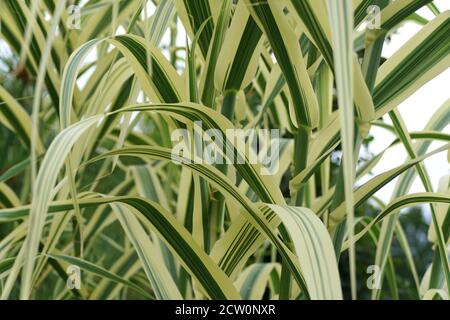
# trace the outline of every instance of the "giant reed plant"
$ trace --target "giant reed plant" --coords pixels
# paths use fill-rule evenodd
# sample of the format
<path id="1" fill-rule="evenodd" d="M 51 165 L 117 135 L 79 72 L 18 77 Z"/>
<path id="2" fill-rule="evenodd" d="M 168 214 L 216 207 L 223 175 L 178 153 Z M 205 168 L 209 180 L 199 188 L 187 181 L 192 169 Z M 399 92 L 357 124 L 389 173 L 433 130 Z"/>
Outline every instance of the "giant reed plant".
<path id="1" fill-rule="evenodd" d="M 0 293 L 2 298 L 91 299 L 343 299 L 343 283 L 350 283 L 350 292 L 344 294 L 358 299 L 358 285 L 367 281 L 358 275 L 358 246 L 365 238 L 373 239 L 375 282 L 369 289 L 374 300 L 383 296 L 385 276 L 395 285 L 396 275 L 391 259 L 391 248 L 396 237 L 404 253 L 403 268 L 410 269 L 415 297 L 447 299 L 450 279 L 447 245 L 450 234 L 448 169 L 444 171 L 438 190 L 434 190 L 422 161 L 437 153 L 449 151 L 450 101 L 437 110 L 422 131 L 408 132 L 397 106 L 450 66 L 450 12 L 440 12 L 431 0 L 135 0 L 129 1 L 1 0 L 0 9 L 2 44 L 10 49 L 15 66 L 9 76 L 26 82 L 33 95 L 24 98 L 10 90 L 7 80 L 0 85 L 1 151 L 6 158 L 0 172 Z M 254 136 L 227 140 L 222 156 L 232 164 L 185 160 L 189 155 L 200 159 L 207 144 L 218 156 L 219 141 L 202 139 L 193 147 L 189 142 L 211 130 L 223 137 L 232 129 L 279 129 L 276 170 L 268 174 L 250 159 L 268 153 L 270 147 L 251 148 L 244 153 L 242 142 L 252 146 Z M 428 204 L 432 216 L 429 235 L 433 253 L 426 274 L 419 274 L 415 265 L 414 242 L 407 241 L 399 215 L 401 209 L 419 204 Z M 366 160 L 358 156 L 372 125 L 388 129 L 398 137 L 383 151 Z M 386 61 L 381 55 L 385 40 L 405 21 L 417 22 L 422 28 Z M 384 156 L 385 151 L 399 144 L 404 148 L 405 162 L 368 180 L 362 180 Z M 397 181 L 390 203 L 383 203 L 374 194 L 397 177 Z M 183 129 L 192 139 L 182 139 L 183 153 L 174 155 L 173 132 Z M 426 6 L 436 15 L 428 21 L 415 13 Z M 426 192 L 414 193 L 408 191 L 417 176 Z M 361 209 L 369 202 L 379 208 L 375 215 Z M 429 149 L 435 140 L 444 144 L 439 149 Z M 342 277 L 342 267 L 349 270 L 350 277 Z M 6 144 L 6 132 L 15 134 Z M 334 155 L 342 152 L 342 159 L 336 162 Z M 370 16 L 374 7 L 380 14 Z"/>

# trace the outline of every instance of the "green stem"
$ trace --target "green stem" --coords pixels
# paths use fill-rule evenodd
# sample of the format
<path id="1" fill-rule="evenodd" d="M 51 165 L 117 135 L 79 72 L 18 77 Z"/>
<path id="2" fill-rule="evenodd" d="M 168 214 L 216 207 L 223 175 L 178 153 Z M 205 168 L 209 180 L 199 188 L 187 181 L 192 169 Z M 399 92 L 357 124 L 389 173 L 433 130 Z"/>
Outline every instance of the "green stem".
<path id="1" fill-rule="evenodd" d="M 293 163 L 294 167 L 293 172 L 293 176 L 295 176 L 305 169 L 307 164 L 307 159 L 309 147 L 309 141 L 311 132 L 311 128 L 300 127 L 295 134 L 294 141 L 295 144 L 294 149 L 294 156 Z M 305 191 L 303 186 L 297 192 L 294 203 L 297 206 L 301 206 L 303 203 Z"/>
<path id="2" fill-rule="evenodd" d="M 340 165 L 336 185 L 336 190 L 330 208 L 330 213 L 334 210 L 339 206 L 345 201 L 344 184 L 344 175 L 343 171 L 342 160 Z M 335 250 L 337 261 L 339 261 L 342 246 L 345 234 L 346 228 L 346 222 L 345 220 L 339 224 L 334 233 L 333 238 L 333 242 Z M 360 134 L 356 134 L 354 144 L 354 162 L 356 166 L 358 157 L 362 143 L 363 138 Z M 355 123 L 355 132 L 358 133 L 359 126 Z"/>
<path id="3" fill-rule="evenodd" d="M 233 90 L 229 90 L 224 93 L 223 101 L 222 106 L 221 112 L 225 117 L 231 121 L 233 120 L 235 109 L 237 91 Z M 216 201 L 217 201 L 217 205 L 214 210 L 216 210 L 215 215 L 217 217 L 216 224 L 216 233 L 220 236 L 224 225 L 225 211 L 225 199 L 222 194 L 218 194 Z M 217 167 L 220 171 L 226 175 L 228 170 L 228 167 L 226 163 L 218 164 Z"/>
<path id="4" fill-rule="evenodd" d="M 309 141 L 311 132 L 311 129 L 306 127 L 300 126 L 294 136 L 294 148 L 293 171 L 293 177 L 306 168 L 309 145 Z M 287 264 L 283 260 L 280 281 L 280 292 L 279 294 L 280 300 L 284 300 L 289 299 L 291 292 L 291 286 L 292 278 Z M 304 187 L 301 187 L 294 197 L 294 206 L 300 206 L 303 204 L 305 191 Z M 291 243 L 289 235 L 287 231 L 283 225 L 280 225 L 279 229 L 284 242 L 291 248 Z"/>

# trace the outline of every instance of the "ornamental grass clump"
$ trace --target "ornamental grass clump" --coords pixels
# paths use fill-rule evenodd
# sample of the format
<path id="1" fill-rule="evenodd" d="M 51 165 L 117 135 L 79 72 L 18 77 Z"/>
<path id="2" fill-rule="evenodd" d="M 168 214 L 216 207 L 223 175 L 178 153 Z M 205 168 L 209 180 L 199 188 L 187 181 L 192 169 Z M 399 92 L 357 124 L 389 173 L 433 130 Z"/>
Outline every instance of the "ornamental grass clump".
<path id="1" fill-rule="evenodd" d="M 188 0 L 77 1 L 1 0 L 0 5 L 1 30 L 0 147 L 4 157 L 0 163 L 0 294 L 2 299 L 380 299 L 448 299 L 450 276 L 447 246 L 450 234 L 450 177 L 447 163 L 436 189 L 423 160 L 449 150 L 450 99 L 439 108 L 421 131 L 409 131 L 397 106 L 450 66 L 450 11 L 441 12 L 431 0 Z M 389 57 L 382 56 L 383 47 L 400 25 L 414 22 L 421 29 Z M 391 148 L 401 146 L 404 160 L 378 175 L 369 175 Z M 384 151 L 370 152 L 373 126 L 386 129 L 396 136 Z M 382 201 L 376 194 L 394 180 L 395 186 L 389 201 Z M 416 12 L 423 7 L 432 10 L 434 17 L 426 20 Z M 423 227 L 419 205 L 430 215 L 429 226 Z M 424 192 L 414 193 L 410 188 L 417 178 Z M 411 237 L 410 228 L 420 228 L 423 237 Z"/>

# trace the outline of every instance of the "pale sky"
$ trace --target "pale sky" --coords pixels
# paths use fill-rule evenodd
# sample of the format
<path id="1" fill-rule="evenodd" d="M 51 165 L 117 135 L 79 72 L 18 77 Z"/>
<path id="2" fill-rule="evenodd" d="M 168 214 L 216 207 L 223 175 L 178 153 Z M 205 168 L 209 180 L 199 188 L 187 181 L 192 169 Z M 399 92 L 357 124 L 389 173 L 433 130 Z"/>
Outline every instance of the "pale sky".
<path id="1" fill-rule="evenodd" d="M 450 69 L 448 69 L 422 87 L 405 101 L 399 105 L 398 109 L 402 116 L 409 131 L 422 130 L 435 111 L 450 97 L 449 91 L 450 77 Z M 450 166 L 447 160 L 447 156 L 446 152 L 442 152 L 425 160 L 425 166 L 428 172 L 435 191 L 441 177 L 450 173 Z M 384 45 L 383 56 L 388 58 L 397 50 L 421 28 L 417 24 L 408 22 L 404 25 L 392 36 L 392 40 Z M 385 154 L 383 158 L 373 171 L 375 174 L 379 174 L 394 167 L 403 163 L 406 158 L 403 146 L 398 145 Z M 376 154 L 387 146 L 395 137 L 387 131 L 377 127 L 373 127 L 371 133 L 375 138 L 371 146 L 371 150 Z M 393 189 L 395 185 L 395 180 L 380 190 L 376 195 L 386 202 L 390 200 Z M 450 10 L 450 1 L 446 0 L 435 1 L 435 2 L 440 11 Z M 416 179 L 414 184 L 410 192 L 423 192 L 424 190 L 419 179 Z M 423 8 L 417 12 L 427 19 L 432 19 L 434 15 L 426 8 Z M 445 143 L 433 143 L 429 150 L 435 149 Z M 444 132 L 450 133 L 450 125 L 444 129 Z M 385 122 L 390 122 L 389 116 L 384 116 Z"/>

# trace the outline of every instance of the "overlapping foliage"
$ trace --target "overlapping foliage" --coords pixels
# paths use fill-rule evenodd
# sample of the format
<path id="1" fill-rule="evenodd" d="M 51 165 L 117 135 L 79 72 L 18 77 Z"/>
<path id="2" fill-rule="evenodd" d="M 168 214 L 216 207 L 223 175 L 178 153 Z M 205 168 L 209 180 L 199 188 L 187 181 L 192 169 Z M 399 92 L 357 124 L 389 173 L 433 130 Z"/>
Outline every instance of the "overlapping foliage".
<path id="1" fill-rule="evenodd" d="M 447 298 L 450 279 L 447 244 L 450 236 L 449 175 L 444 175 L 435 191 L 422 160 L 449 149 L 450 99 L 432 117 L 423 131 L 408 132 L 397 106 L 450 66 L 450 12 L 440 12 L 431 0 L 134 0 L 130 1 L 4 0 L 0 2 L 1 39 L 12 53 L 13 66 L 9 76 L 26 85 L 18 95 L 6 79 L 0 86 L 1 149 L 6 159 L 0 171 L 0 288 L 1 298 L 94 299 L 328 299 L 357 298 L 358 291 L 370 290 L 373 299 L 380 298 L 387 289 L 382 280 L 386 277 L 392 290 L 397 284 L 391 254 L 394 236 L 400 244 L 405 257 L 402 263 L 410 270 L 417 299 Z M 271 176 L 264 173 L 243 154 L 243 164 L 213 164 L 173 160 L 171 133 L 180 128 L 194 133 L 198 120 L 206 131 L 213 128 L 225 134 L 226 129 L 280 129 L 281 137 L 278 169 Z M 398 215 L 401 209 L 418 204 L 429 204 L 432 217 L 429 233 L 433 257 L 425 274 L 418 274 L 414 255 Z M 367 159 L 359 156 L 371 126 L 380 126 L 394 133 L 397 137 L 386 150 L 400 144 L 404 147 L 405 163 L 370 179 L 363 179 L 384 156 L 384 151 Z M 380 280 L 377 286 L 360 289 L 367 281 L 359 276 L 358 246 L 364 239 L 373 239 L 374 260 Z M 381 54 L 386 38 L 407 20 L 421 25 L 421 30 L 386 61 Z M 374 196 L 376 192 L 398 177 L 391 202 L 385 204 Z M 381 9 L 377 28 L 364 28 L 369 5 Z M 82 269 L 80 289 L 65 285 L 72 280 L 68 265 Z M 432 10 L 435 16 L 430 22 L 415 13 L 424 6 Z M 426 192 L 411 194 L 409 190 L 417 175 Z M 79 30 L 69 24 L 77 7 L 80 11 Z M 444 143 L 439 149 L 429 150 L 433 141 Z M 231 152 L 241 152 L 236 144 L 230 144 Z M 351 283 L 349 292 L 343 291 L 343 283 Z M 368 203 L 377 208 L 377 212 L 366 210 Z M 343 277 L 343 269 L 349 270 L 350 277 Z M 252 150 L 263 155 L 266 149 Z"/>

